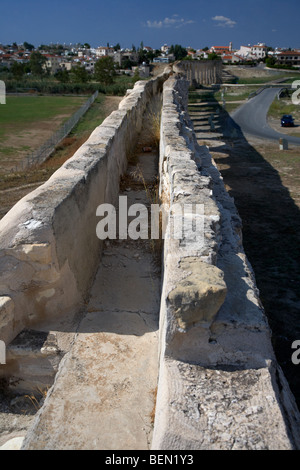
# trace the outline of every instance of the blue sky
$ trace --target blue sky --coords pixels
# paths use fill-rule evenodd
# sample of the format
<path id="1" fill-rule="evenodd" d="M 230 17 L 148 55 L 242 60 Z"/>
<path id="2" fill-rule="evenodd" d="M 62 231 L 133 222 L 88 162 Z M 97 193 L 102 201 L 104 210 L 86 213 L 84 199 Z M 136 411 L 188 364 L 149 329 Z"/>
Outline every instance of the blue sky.
<path id="1" fill-rule="evenodd" d="M 189 0 L 151 0 L 147 1 L 127 0 L 16 0 L 0 0 L 0 43 L 7 44 L 14 42 L 21 43 L 27 41 L 37 46 L 41 44 L 88 42 L 94 47 L 102 45 L 120 43 L 122 47 L 139 46 L 142 40 L 145 45 L 158 49 L 163 44 L 180 44 L 185 47 L 190 46 L 196 49 L 214 45 L 228 45 L 231 40 L 235 49 L 243 45 L 265 42 L 269 46 L 291 47 L 300 48 L 299 20 L 300 16 L 300 0 L 253 0 L 246 2 L 239 0 L 217 1 Z"/>

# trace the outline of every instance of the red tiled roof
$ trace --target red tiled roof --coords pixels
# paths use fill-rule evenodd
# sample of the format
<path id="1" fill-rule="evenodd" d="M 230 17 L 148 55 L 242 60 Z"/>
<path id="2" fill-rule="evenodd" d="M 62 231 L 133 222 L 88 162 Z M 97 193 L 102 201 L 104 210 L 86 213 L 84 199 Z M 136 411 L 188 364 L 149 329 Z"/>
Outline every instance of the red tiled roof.
<path id="1" fill-rule="evenodd" d="M 277 55 L 280 56 L 284 56 L 289 55 L 293 56 L 296 55 L 300 55 L 300 52 L 296 51 L 289 51 L 285 52 L 281 52 L 280 54 Z"/>

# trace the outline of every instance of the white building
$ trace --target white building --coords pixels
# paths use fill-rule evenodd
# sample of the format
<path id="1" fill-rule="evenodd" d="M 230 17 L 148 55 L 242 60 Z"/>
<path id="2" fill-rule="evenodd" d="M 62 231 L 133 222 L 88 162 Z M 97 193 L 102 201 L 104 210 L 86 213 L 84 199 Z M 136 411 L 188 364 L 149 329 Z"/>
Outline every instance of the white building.
<path id="1" fill-rule="evenodd" d="M 223 63 L 228 63 L 226 64 L 235 63 L 239 63 L 244 59 L 236 54 L 224 54 L 223 53 L 222 58 Z"/>
<path id="2" fill-rule="evenodd" d="M 200 49 L 198 50 L 197 50 L 196 54 L 198 58 L 207 59 L 208 59 L 208 52 L 206 51 L 204 51 Z"/>
<path id="3" fill-rule="evenodd" d="M 263 59 L 267 54 L 267 46 L 263 43 L 259 43 L 259 44 L 251 46 L 251 54 L 257 58 L 258 59 Z"/>
<path id="4" fill-rule="evenodd" d="M 241 46 L 239 50 L 235 53 L 238 55 L 244 58 L 245 59 L 252 58 L 251 50 L 251 46 Z"/>
<path id="5" fill-rule="evenodd" d="M 165 43 L 162 47 L 161 45 L 161 52 L 165 54 L 168 54 L 169 48 L 170 47 L 166 44 Z"/>
<path id="6" fill-rule="evenodd" d="M 96 49 L 96 55 L 97 57 L 112 56 L 114 55 L 114 49 L 110 47 L 103 47 L 101 46 Z"/>

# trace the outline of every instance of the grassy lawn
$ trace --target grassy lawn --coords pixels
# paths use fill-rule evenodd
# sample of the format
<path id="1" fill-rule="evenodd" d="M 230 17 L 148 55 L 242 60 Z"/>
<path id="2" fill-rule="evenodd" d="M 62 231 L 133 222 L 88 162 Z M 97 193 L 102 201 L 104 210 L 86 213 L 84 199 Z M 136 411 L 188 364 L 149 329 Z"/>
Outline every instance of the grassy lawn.
<path id="1" fill-rule="evenodd" d="M 278 123 L 278 131 L 286 133 L 291 136 L 300 137 L 300 106 L 292 103 L 291 96 L 290 98 L 280 99 L 281 100 L 275 99 L 273 102 L 269 110 L 268 115 L 269 122 L 270 122 L 272 127 L 274 127 L 274 122 Z M 292 115 L 295 121 L 295 127 L 289 128 L 283 128 L 279 127 L 281 117 L 286 114 Z"/>
<path id="2" fill-rule="evenodd" d="M 25 171 L 13 172 L 5 172 L 0 167 L 0 218 L 4 216 L 15 203 L 33 189 L 49 179 L 49 178 L 64 162 L 73 156 L 76 151 L 88 138 L 91 133 L 113 110 L 117 109 L 121 98 L 116 96 L 107 96 L 99 94 L 98 97 L 90 108 L 80 120 L 69 136 L 64 139 L 57 147 L 52 156 L 43 164 L 36 167 L 29 168 Z"/>
<path id="3" fill-rule="evenodd" d="M 282 115 L 287 114 L 292 114 L 294 118 L 299 120 L 300 116 L 300 106 L 298 105 L 294 105 L 292 102 L 291 98 L 289 99 L 275 99 L 271 106 L 269 110 L 269 116 L 279 119 Z"/>
<path id="4" fill-rule="evenodd" d="M 5 137 L 6 129 L 10 129 L 11 126 L 28 126 L 29 124 L 33 124 L 41 120 L 46 120 L 51 119 L 61 114 L 65 114 L 65 119 L 67 119 L 67 115 L 71 115 L 86 101 L 87 97 L 49 96 L 7 96 L 6 105 L 2 105 L 0 108 L 0 136 L 2 140 Z"/>
<path id="5" fill-rule="evenodd" d="M 15 164 L 41 145 L 86 101 L 87 97 L 51 96 L 8 96 L 6 105 L 0 105 L 0 170 L 5 170 L 9 171 Z"/>
<path id="6" fill-rule="evenodd" d="M 291 82 L 299 78 L 299 76 L 291 76 L 291 73 L 287 74 L 287 73 L 276 73 L 260 77 L 240 77 L 238 80 L 238 84 L 265 84 L 265 83 L 281 79 L 286 79 L 286 81 L 290 83 Z"/>

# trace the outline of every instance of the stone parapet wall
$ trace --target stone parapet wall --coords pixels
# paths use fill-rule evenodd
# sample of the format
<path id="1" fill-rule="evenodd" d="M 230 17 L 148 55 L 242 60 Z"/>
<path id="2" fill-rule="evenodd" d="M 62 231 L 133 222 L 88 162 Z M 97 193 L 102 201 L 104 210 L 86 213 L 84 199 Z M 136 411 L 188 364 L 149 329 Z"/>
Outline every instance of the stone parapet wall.
<path id="1" fill-rule="evenodd" d="M 96 128 L 84 145 L 44 184 L 18 202 L 0 222 L 0 339 L 8 344 L 23 330 L 47 318 L 61 315 L 73 309 L 78 310 L 86 298 L 100 260 L 102 243 L 96 236 L 96 210 L 99 205 L 105 203 L 115 203 L 119 193 L 119 181 L 126 168 L 128 154 L 135 144 L 142 121 L 142 116 L 153 97 L 157 97 L 161 91 L 163 83 L 171 71 L 167 69 L 165 73 L 151 80 L 137 82 L 133 90 L 129 90 L 119 106 L 100 126 Z"/>
<path id="2" fill-rule="evenodd" d="M 154 433 L 152 450 L 203 449 L 290 449 L 299 447 L 299 414 L 286 381 L 276 361 L 271 343 L 271 334 L 260 300 L 253 273 L 243 249 L 241 233 L 241 222 L 233 200 L 226 192 L 222 178 L 205 146 L 198 146 L 187 109 L 187 102 L 189 79 L 172 77 L 164 84 L 160 152 L 160 190 L 164 208 L 168 220 L 164 246 L 163 277 L 160 318 L 160 367 Z M 192 218 L 193 204 L 204 208 L 197 214 L 202 220 L 202 235 L 195 240 L 186 238 L 180 240 L 172 235 L 172 228 L 180 214 L 177 204 L 188 207 L 183 219 Z"/>
<path id="3" fill-rule="evenodd" d="M 223 69 L 222 60 L 184 60 L 175 64 L 173 67 L 174 72 L 183 76 L 187 79 L 192 86 L 207 85 L 218 84 L 222 83 L 222 71 Z"/>

